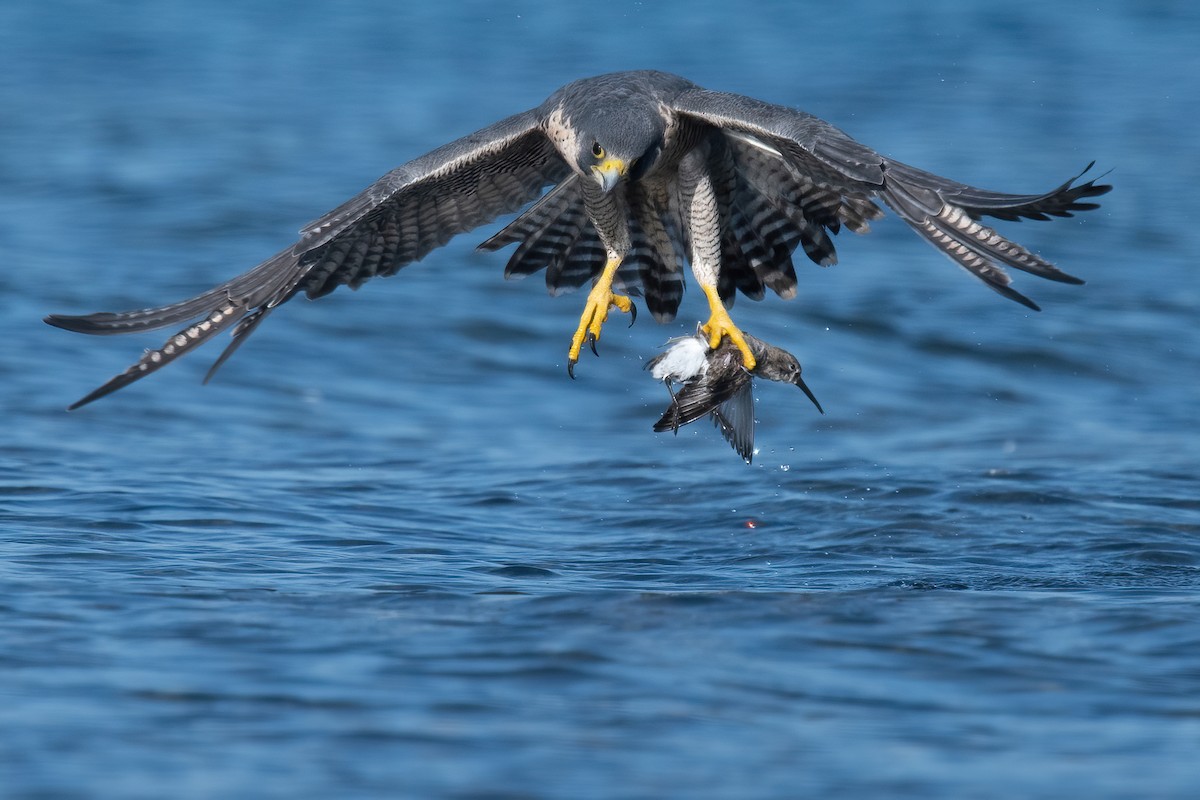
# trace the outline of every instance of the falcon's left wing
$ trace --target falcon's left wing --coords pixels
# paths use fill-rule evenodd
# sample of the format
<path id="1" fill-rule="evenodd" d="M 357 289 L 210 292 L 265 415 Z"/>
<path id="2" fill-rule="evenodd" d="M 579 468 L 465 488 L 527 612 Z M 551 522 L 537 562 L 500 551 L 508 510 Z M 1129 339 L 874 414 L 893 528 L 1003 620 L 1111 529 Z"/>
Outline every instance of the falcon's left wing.
<path id="1" fill-rule="evenodd" d="M 1016 195 L 993 192 L 958 183 L 883 157 L 830 124 L 810 114 L 743 96 L 700 89 L 684 90 L 671 101 L 675 111 L 687 118 L 717 128 L 736 142 L 749 145 L 773 158 L 741 160 L 742 168 L 755 172 L 747 177 L 756 184 L 779 185 L 768 170 L 783 168 L 788 173 L 787 185 L 800 187 L 799 196 L 777 196 L 782 211 L 797 223 L 818 224 L 835 231 L 842 221 L 857 232 L 863 230 L 873 207 L 870 198 L 880 198 L 925 239 L 999 293 L 1036 310 L 1038 305 L 1008 286 L 1012 280 L 1002 267 L 1012 267 L 1052 280 L 1069 283 L 1083 282 L 977 221 L 984 215 L 1011 220 L 1072 216 L 1073 212 L 1097 208 L 1097 204 L 1081 200 L 1109 192 L 1112 186 L 1096 184 L 1095 179 L 1074 186 L 1079 176 L 1044 194 Z"/>

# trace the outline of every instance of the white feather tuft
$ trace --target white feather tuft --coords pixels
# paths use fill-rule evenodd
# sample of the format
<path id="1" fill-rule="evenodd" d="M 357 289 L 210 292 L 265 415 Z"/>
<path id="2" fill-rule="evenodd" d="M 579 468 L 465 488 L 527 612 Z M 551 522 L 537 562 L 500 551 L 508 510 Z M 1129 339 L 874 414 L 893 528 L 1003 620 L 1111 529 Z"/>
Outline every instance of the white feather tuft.
<path id="1" fill-rule="evenodd" d="M 669 348 L 651 368 L 651 375 L 658 380 L 687 381 L 699 374 L 706 374 L 708 367 L 708 346 L 704 340 L 695 336 L 688 336 L 673 340 Z"/>

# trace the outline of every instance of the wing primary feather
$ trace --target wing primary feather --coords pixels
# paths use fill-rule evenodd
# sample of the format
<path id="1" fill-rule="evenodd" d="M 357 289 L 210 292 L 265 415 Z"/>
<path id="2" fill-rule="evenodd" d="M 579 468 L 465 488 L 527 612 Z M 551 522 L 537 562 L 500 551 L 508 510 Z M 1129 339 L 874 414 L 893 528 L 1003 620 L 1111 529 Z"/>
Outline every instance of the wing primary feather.
<path id="1" fill-rule="evenodd" d="M 147 376 L 189 352 L 239 321 L 245 313 L 245 306 L 232 302 L 228 302 L 207 315 L 205 319 L 175 334 L 160 348 L 146 351 L 136 363 L 75 403 L 69 406 L 67 410 L 75 410 Z"/>
<path id="2" fill-rule="evenodd" d="M 232 333 L 232 340 L 214 362 L 204 376 L 202 383 L 208 384 L 220 368 L 244 342 L 270 312 L 274 306 L 263 305 L 259 307 L 239 320 Z"/>
<path id="3" fill-rule="evenodd" d="M 887 174 L 889 178 L 895 177 L 915 185 L 921 185 L 937 191 L 939 195 L 965 211 L 972 217 L 990 216 L 1010 221 L 1028 219 L 1045 221 L 1053 217 L 1072 217 L 1075 212 L 1098 209 L 1099 203 L 1081 202 L 1085 198 L 1098 197 L 1111 191 L 1111 185 L 1097 183 L 1104 174 L 1076 186 L 1077 181 L 1093 168 L 1095 161 L 1091 162 L 1079 173 L 1051 191 L 1040 194 L 1011 194 L 989 191 L 950 180 L 899 162 L 887 161 Z"/>
<path id="4" fill-rule="evenodd" d="M 882 198 L 901 218 L 924 238 L 995 291 L 1033 310 L 1041 310 L 1035 302 L 1010 287 L 1011 279 L 1001 265 L 1017 268 L 1046 279 L 1079 285 L 1082 280 L 1060 270 L 1051 263 L 978 222 L 975 214 L 955 202 L 963 193 L 951 194 L 953 200 L 943 197 L 944 187 L 938 188 L 934 180 L 925 180 L 925 173 L 901 168 L 894 173 L 889 170 Z M 1045 199 L 1063 191 L 1061 187 L 1037 200 L 1013 205 L 1026 211 L 1033 208 L 1073 208 L 1071 198 L 1066 201 Z M 1091 186 L 1089 191 L 1108 191 L 1102 187 Z M 1068 193 L 1086 185 L 1071 189 L 1068 181 Z"/>
<path id="5" fill-rule="evenodd" d="M 925 239 L 965 269 L 977 277 L 996 292 L 1035 311 L 1042 310 L 1036 303 L 1024 295 L 1010 287 L 1011 277 L 1001 268 L 965 244 L 953 234 L 948 232 L 932 220 L 918 221 L 904 217 L 904 221 Z"/>
<path id="6" fill-rule="evenodd" d="M 195 319 L 231 299 L 246 298 L 248 306 L 258 305 L 259 300 L 275 293 L 278 286 L 293 278 L 296 264 L 288 249 L 266 260 L 244 274 L 191 298 L 164 306 L 120 312 L 101 312 L 79 316 L 52 314 L 43 319 L 47 324 L 67 330 L 92 335 L 113 335 L 153 330 Z"/>
<path id="7" fill-rule="evenodd" d="M 722 435 L 747 464 L 752 463 L 754 449 L 755 425 L 752 380 L 747 380 L 735 390 L 732 396 L 712 411 L 712 418 Z"/>

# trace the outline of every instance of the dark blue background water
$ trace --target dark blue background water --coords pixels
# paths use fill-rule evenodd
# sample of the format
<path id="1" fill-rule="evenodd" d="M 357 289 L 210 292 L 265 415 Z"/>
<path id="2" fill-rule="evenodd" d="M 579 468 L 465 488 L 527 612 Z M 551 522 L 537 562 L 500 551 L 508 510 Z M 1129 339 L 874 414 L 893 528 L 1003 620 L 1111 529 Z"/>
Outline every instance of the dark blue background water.
<path id="1" fill-rule="evenodd" d="M 0 5 L 0 415 L 0 795 L 7 797 L 923 797 L 1193 797 L 1200 782 L 1200 480 L 1197 186 L 1200 182 L 1200 14 L 1193 3 L 830 4 L 550 3 L 42 2 Z M 398 277 L 279 310 L 207 388 L 197 384 L 216 347 L 76 414 L 62 409 L 163 337 L 92 339 L 45 327 L 40 316 L 154 305 L 200 292 L 293 241 L 295 230 L 401 162 L 540 100 L 567 79 L 634 66 L 668 69 L 710 86 L 807 108 L 895 158 L 1000 191 L 1044 191 L 1095 159 L 1117 187 L 1097 213 L 1002 228 L 1089 282 L 1077 288 L 1017 277 L 1047 311 L 1035 315 L 981 287 L 892 219 L 839 241 L 840 267 L 803 267 L 799 299 L 736 305 L 745 328 L 798 354 L 826 417 L 790 387 L 759 387 L 759 456 L 747 468 L 706 424 L 669 436 L 650 433 L 667 395 L 642 372 L 643 361 L 705 314 L 694 290 L 673 326 L 612 324 L 569 382 L 563 356 L 583 298 L 547 298 L 539 279 L 505 284 L 502 255 L 472 251 L 493 227 L 456 241 Z"/>

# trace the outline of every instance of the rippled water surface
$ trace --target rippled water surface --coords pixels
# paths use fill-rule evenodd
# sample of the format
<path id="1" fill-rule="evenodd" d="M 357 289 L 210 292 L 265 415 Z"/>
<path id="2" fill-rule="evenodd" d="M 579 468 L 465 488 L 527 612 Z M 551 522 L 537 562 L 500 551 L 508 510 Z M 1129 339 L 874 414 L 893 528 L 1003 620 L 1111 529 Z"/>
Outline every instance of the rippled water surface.
<path id="1" fill-rule="evenodd" d="M 17 798 L 100 797 L 1193 797 L 1200 782 L 1200 467 L 1197 218 L 1200 16 L 1191 4 L 948 4 L 747 5 L 471 3 L 244 4 L 15 2 L 0 7 L 0 414 L 0 796 Z M 546 296 L 540 281 L 503 282 L 504 255 L 473 251 L 494 226 L 456 241 L 395 278 L 280 309 L 208 387 L 198 385 L 215 347 L 75 414 L 62 409 L 163 337 L 90 339 L 43 326 L 40 316 L 158 304 L 204 290 L 292 241 L 294 231 L 401 162 L 538 101 L 579 75 L 636 67 L 661 67 L 710 86 L 810 109 L 891 156 L 961 180 L 1012 192 L 1050 189 L 1094 159 L 1116 187 L 1096 213 L 1001 228 L 1089 282 L 1076 288 L 1018 275 L 1018 286 L 1046 308 L 1038 315 L 987 292 L 892 219 L 839 241 L 840 267 L 801 265 L 797 300 L 739 301 L 733 314 L 749 330 L 798 354 L 826 416 L 789 386 L 758 387 L 758 456 L 746 467 L 708 425 L 652 434 L 668 396 L 641 369 L 667 338 L 688 332 L 706 309 L 692 289 L 675 324 L 613 324 L 568 381 L 563 356 L 583 298 Z"/>

